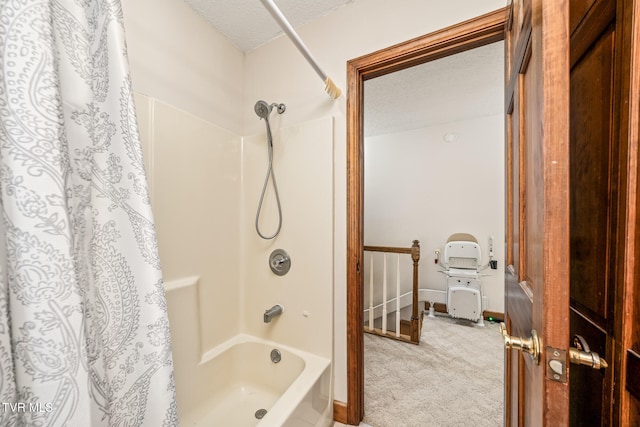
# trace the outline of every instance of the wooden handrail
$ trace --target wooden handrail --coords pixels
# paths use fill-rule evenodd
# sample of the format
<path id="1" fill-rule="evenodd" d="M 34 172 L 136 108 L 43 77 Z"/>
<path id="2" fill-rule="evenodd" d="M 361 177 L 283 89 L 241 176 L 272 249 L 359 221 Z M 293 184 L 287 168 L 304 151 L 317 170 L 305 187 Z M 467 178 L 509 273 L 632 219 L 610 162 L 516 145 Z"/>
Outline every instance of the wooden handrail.
<path id="1" fill-rule="evenodd" d="M 363 246 L 364 251 L 377 252 L 397 253 L 406 254 L 412 254 L 412 260 L 415 256 L 418 258 L 413 261 L 419 261 L 420 257 L 420 246 L 418 240 L 413 240 L 413 245 L 409 248 L 405 248 L 385 246 Z"/>
<path id="2" fill-rule="evenodd" d="M 404 254 L 409 254 L 412 252 L 412 248 L 386 247 L 388 246 L 364 246 L 364 251 L 375 252 L 397 253 Z"/>

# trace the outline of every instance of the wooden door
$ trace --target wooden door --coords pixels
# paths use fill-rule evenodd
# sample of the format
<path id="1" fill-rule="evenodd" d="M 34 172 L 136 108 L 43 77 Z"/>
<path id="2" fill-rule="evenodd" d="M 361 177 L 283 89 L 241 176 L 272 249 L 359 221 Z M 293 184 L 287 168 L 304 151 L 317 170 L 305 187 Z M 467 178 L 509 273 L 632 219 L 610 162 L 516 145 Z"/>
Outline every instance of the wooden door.
<path id="1" fill-rule="evenodd" d="M 615 284 L 621 277 L 617 272 L 616 252 L 621 236 L 615 232 L 619 225 L 619 214 L 625 210 L 618 209 L 620 168 L 620 149 L 616 121 L 617 113 L 615 94 L 619 81 L 616 77 L 616 0 L 571 1 L 570 16 L 570 160 L 570 339 L 577 334 L 583 337 L 591 349 L 611 363 L 613 359 L 615 331 Z M 573 365 L 570 370 L 570 426 L 611 425 L 613 367 L 596 370 L 587 366 Z"/>
<path id="2" fill-rule="evenodd" d="M 627 345 L 633 341 L 631 331 L 640 324 L 640 312 L 633 309 L 634 289 L 638 281 L 636 248 L 638 215 L 633 200 L 637 198 L 638 136 L 638 87 L 640 75 L 635 57 L 640 39 L 636 21 L 640 9 L 638 0 L 572 0 L 569 18 L 571 36 L 570 43 L 570 213 L 570 338 L 579 333 L 588 342 L 591 350 L 600 354 L 608 361 L 608 368 L 595 370 L 585 366 L 572 366 L 570 370 L 570 426 L 639 425 L 640 368 L 634 368 L 633 350 L 627 352 Z"/>
<path id="3" fill-rule="evenodd" d="M 506 37 L 506 83 L 507 141 L 506 145 L 507 177 L 505 318 L 508 334 L 527 339 L 536 330 L 541 346 L 538 360 L 520 351 L 506 350 L 506 425 L 545 426 L 567 426 L 569 418 L 567 369 L 569 336 L 569 51 L 568 1 L 514 0 L 510 3 Z"/>

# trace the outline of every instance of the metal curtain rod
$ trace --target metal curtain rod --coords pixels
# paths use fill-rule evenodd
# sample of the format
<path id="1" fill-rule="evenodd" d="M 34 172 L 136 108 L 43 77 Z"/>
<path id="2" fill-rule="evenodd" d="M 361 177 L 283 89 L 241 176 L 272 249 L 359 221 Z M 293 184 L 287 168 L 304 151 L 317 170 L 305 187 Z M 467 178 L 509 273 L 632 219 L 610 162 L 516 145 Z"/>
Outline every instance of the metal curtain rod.
<path id="1" fill-rule="evenodd" d="M 325 83 L 325 90 L 331 98 L 336 99 L 340 96 L 341 92 L 340 88 L 335 85 L 331 78 L 326 75 L 301 39 L 274 2 L 273 0 L 260 0 L 265 7 L 294 44 L 316 72 Z"/>

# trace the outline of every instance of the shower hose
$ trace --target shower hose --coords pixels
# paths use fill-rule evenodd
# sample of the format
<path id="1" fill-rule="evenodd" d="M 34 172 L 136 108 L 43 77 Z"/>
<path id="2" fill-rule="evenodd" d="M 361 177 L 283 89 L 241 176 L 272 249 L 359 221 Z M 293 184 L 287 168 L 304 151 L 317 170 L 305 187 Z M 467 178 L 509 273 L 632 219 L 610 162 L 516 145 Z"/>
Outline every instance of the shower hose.
<path id="1" fill-rule="evenodd" d="M 269 240 L 274 238 L 279 234 L 282 224 L 282 212 L 276 180 L 273 168 L 273 146 L 271 130 L 268 120 L 266 120 L 268 143 L 268 161 L 269 159 L 268 167 L 263 186 L 256 214 L 255 225 L 257 233 L 262 239 Z M 272 181 L 276 199 L 278 212 L 278 225 L 276 230 L 272 235 L 268 236 L 265 235 L 260 231 L 259 220 L 264 198 L 268 184 L 270 177 Z"/>

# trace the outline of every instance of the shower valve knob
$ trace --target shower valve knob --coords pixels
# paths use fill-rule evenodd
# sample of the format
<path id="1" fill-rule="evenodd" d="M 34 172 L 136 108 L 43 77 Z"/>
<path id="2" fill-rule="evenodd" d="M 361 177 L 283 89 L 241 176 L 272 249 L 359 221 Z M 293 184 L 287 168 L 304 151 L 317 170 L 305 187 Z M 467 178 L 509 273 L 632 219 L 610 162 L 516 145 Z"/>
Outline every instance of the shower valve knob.
<path id="1" fill-rule="evenodd" d="M 273 273 L 280 276 L 285 275 L 289 271 L 291 264 L 291 260 L 288 254 L 284 250 L 280 249 L 275 249 L 271 254 L 269 258 L 269 264 L 271 269 Z"/>
<path id="2" fill-rule="evenodd" d="M 277 268 L 278 267 L 282 266 L 287 260 L 286 258 L 282 256 L 279 256 L 271 260 L 271 262 L 272 266 Z"/>

